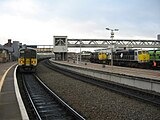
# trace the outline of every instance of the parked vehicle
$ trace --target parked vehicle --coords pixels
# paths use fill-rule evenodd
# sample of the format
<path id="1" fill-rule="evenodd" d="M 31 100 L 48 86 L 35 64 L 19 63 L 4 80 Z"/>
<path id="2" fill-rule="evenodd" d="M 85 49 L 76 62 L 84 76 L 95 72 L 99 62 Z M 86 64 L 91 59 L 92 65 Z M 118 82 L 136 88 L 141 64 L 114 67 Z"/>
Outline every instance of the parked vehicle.
<path id="1" fill-rule="evenodd" d="M 135 49 L 123 50 L 122 49 L 120 50 L 113 51 L 113 64 L 116 65 L 122 66 L 137 67 L 144 68 L 148 67 L 148 63 L 150 62 L 150 56 L 148 52 L 149 51 L 143 50 L 136 50 L 138 49 L 133 50 Z M 107 52 L 103 53 L 99 52 L 96 52 L 92 53 L 90 58 L 90 62 L 101 63 L 111 64 L 111 52 Z"/>
<path id="2" fill-rule="evenodd" d="M 156 68 L 160 68 L 160 50 L 149 50 L 150 60 L 150 67 Z"/>

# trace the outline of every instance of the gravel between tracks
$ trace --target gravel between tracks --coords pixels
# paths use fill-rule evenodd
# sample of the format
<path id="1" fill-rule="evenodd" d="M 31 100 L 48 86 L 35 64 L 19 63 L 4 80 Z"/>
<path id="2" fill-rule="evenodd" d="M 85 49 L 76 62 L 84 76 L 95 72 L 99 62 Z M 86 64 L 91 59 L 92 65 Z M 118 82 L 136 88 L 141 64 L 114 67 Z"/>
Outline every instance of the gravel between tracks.
<path id="1" fill-rule="evenodd" d="M 85 83 L 72 78 L 66 76 L 51 70 L 40 63 L 39 62 L 37 69 L 37 74 L 47 86 L 48 86 L 65 101 L 88 120 L 160 120 L 160 108 L 146 103 L 141 102 L 143 101 L 138 101 L 134 99 L 123 96 L 105 89 L 100 88 L 96 86 Z"/>

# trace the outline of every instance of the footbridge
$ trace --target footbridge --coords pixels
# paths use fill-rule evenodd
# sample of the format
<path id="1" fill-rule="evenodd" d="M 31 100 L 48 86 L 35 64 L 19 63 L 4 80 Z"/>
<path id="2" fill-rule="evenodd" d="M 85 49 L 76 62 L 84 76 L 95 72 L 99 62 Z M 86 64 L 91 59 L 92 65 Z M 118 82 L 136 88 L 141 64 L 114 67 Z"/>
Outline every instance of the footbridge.
<path id="1" fill-rule="evenodd" d="M 81 47 L 79 46 L 84 47 L 91 48 L 95 47 L 94 48 L 96 47 L 101 48 L 105 48 L 111 45 L 113 45 L 119 48 L 125 48 L 123 47 L 134 48 L 160 48 L 160 40 L 144 40 L 136 39 L 138 40 L 128 39 L 67 39 L 68 43 L 68 47 Z"/>
<path id="2" fill-rule="evenodd" d="M 64 41 L 64 44 L 68 44 L 67 45 L 67 47 L 70 48 L 80 48 L 78 47 L 87 48 L 106 48 L 110 46 L 110 45 L 114 45 L 119 48 L 126 48 L 124 47 L 129 48 L 160 48 L 160 40 L 145 40 L 135 39 L 137 40 L 131 39 L 67 39 L 66 43 Z M 53 52 L 53 46 L 55 45 L 28 45 L 26 46 L 32 47 L 37 49 L 37 52 L 43 53 L 44 51 L 44 53 Z M 62 42 L 61 39 L 65 36 L 55 36 L 53 37 L 57 37 L 56 41 L 60 41 Z M 57 45 L 62 46 L 61 44 L 63 43 L 58 43 L 57 44 Z M 55 43 L 55 38 L 53 42 Z"/>
<path id="3" fill-rule="evenodd" d="M 138 40 L 130 39 L 68 39 L 67 36 L 53 36 L 53 45 L 28 45 L 28 47 L 32 47 L 36 49 L 38 53 L 55 53 L 55 57 L 58 59 L 62 60 L 66 60 L 67 58 L 68 47 L 69 48 L 111 48 L 111 46 L 114 46 L 114 48 L 160 48 L 160 40 L 144 40 L 136 39 Z"/>

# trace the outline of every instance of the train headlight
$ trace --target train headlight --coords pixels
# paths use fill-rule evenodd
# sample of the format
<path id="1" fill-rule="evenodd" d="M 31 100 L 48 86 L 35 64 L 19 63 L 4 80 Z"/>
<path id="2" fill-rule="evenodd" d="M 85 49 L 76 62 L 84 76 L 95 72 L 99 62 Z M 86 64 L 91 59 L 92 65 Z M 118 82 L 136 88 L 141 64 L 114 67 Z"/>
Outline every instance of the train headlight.
<path id="1" fill-rule="evenodd" d="M 35 65 L 37 63 L 36 60 L 33 59 L 31 62 L 31 64 Z"/>
<path id="2" fill-rule="evenodd" d="M 32 64 L 36 64 L 36 61 L 32 61 Z"/>
<path id="3" fill-rule="evenodd" d="M 24 61 L 22 60 L 20 60 L 20 64 L 24 64 Z"/>

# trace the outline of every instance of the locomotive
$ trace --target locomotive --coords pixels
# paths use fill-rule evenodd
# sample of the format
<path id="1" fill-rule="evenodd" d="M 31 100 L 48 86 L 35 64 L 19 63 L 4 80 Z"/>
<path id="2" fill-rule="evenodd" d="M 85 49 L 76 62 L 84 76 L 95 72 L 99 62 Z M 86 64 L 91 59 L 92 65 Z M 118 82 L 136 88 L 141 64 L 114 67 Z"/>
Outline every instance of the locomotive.
<path id="1" fill-rule="evenodd" d="M 90 62 L 95 63 L 106 63 L 107 58 L 107 54 L 103 52 L 93 52 L 92 54 L 91 52 L 90 58 Z"/>
<path id="2" fill-rule="evenodd" d="M 149 51 L 144 50 L 140 50 L 134 49 L 136 50 L 128 49 L 129 50 L 123 49 L 124 50 L 120 49 L 122 50 L 117 50 L 113 51 L 113 64 L 116 65 L 122 66 L 137 67 L 145 68 L 149 66 L 148 64 L 150 60 L 150 56 L 148 52 Z M 111 51 L 109 52 L 102 52 L 104 53 L 99 52 L 95 52 L 91 54 L 90 58 L 90 62 L 101 63 L 111 64 Z"/>
<path id="3" fill-rule="evenodd" d="M 117 51 L 113 52 L 113 60 L 115 65 L 125 66 L 134 67 L 139 67 L 144 68 L 148 67 L 148 64 L 150 60 L 150 56 L 148 52 L 149 51 L 143 50 L 138 50 L 134 49 L 136 50 L 128 49 L 130 50 L 125 50 Z"/>
<path id="4" fill-rule="evenodd" d="M 25 48 L 21 48 L 19 51 L 18 61 L 18 65 L 21 72 L 35 72 L 36 71 L 37 61 L 37 51 L 35 49 L 26 47 Z"/>
<path id="5" fill-rule="evenodd" d="M 160 68 L 160 50 L 149 50 L 150 58 L 150 67 L 156 68 Z"/>

